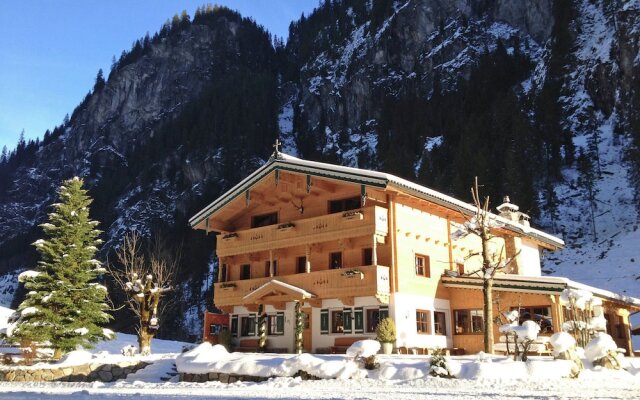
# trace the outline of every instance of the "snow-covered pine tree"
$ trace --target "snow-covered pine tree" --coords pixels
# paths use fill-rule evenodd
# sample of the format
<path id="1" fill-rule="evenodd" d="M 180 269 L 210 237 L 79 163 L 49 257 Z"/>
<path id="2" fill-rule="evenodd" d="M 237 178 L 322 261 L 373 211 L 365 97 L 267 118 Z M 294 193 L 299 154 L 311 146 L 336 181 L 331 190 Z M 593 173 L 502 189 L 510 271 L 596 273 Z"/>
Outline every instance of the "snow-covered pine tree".
<path id="1" fill-rule="evenodd" d="M 20 316 L 12 337 L 40 342 L 49 341 L 54 351 L 54 358 L 59 358 L 64 353 L 80 346 L 89 348 L 99 340 L 110 338 L 114 333 L 101 327 L 111 318 L 105 311 L 109 308 L 106 302 L 107 289 L 95 280 L 106 271 L 99 260 L 94 259 L 98 245 L 102 242 L 98 237 L 101 232 L 95 228 L 99 222 L 89 219 L 89 206 L 92 201 L 83 187 L 83 179 L 76 178 L 64 181 L 58 192 L 60 202 L 53 204 L 53 211 L 49 215 L 49 222 L 42 224 L 46 239 L 37 240 L 34 244 L 40 255 L 40 260 L 35 271 L 26 271 L 19 276 L 19 280 L 24 283 L 28 293 L 18 309 Z"/>

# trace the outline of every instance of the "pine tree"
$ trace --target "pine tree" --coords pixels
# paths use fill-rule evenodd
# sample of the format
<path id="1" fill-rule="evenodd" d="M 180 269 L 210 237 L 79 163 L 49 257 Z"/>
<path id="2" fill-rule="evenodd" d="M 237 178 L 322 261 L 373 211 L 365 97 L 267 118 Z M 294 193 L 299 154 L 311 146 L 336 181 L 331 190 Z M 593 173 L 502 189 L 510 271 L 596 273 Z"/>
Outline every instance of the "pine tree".
<path id="1" fill-rule="evenodd" d="M 28 293 L 18 309 L 20 316 L 17 326 L 13 333 L 13 337 L 40 342 L 49 341 L 54 351 L 54 358 L 58 358 L 65 352 L 81 347 L 90 348 L 92 344 L 100 340 L 110 338 L 114 333 L 100 327 L 111 318 L 105 311 L 109 308 L 105 302 L 107 291 L 105 287 L 96 282 L 97 278 L 106 271 L 98 260 L 94 259 L 98 245 L 102 242 L 98 237 L 101 232 L 95 228 L 98 222 L 89 219 L 89 206 L 92 201 L 83 187 L 83 180 L 76 177 L 64 182 L 58 191 L 60 203 L 53 204 L 54 211 L 49 214 L 49 222 L 41 225 L 47 238 L 38 240 L 34 244 L 40 255 L 40 260 L 35 271 L 27 271 L 21 274 L 19 278 L 24 283 Z"/>

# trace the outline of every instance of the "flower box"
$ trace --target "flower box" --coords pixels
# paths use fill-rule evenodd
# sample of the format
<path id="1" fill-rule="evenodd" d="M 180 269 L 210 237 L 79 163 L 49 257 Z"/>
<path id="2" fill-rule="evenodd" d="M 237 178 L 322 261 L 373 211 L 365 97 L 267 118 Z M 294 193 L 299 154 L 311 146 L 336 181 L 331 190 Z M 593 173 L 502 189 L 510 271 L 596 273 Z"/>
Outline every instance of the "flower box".
<path id="1" fill-rule="evenodd" d="M 238 234 L 236 233 L 230 233 L 222 235 L 222 239 L 225 241 L 229 241 L 236 240 L 238 239 Z"/>
<path id="2" fill-rule="evenodd" d="M 363 212 L 360 210 L 353 210 L 355 211 L 350 211 L 344 212 L 342 216 L 344 220 L 362 220 L 363 218 Z"/>

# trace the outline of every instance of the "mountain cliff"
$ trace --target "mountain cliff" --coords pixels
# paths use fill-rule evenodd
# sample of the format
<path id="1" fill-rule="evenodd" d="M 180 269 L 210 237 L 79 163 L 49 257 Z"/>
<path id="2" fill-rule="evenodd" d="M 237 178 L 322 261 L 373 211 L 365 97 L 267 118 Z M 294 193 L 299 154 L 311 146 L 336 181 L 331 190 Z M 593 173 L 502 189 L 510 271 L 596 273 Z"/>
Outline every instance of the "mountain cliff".
<path id="1" fill-rule="evenodd" d="M 84 176 L 95 199 L 92 212 L 105 232 L 105 257 L 126 231 L 133 228 L 148 236 L 162 234 L 171 246 L 182 243 L 183 267 L 180 274 L 179 307 L 171 325 L 183 328 L 164 334 L 176 336 L 197 335 L 201 326 L 196 320 L 211 295 L 214 239 L 189 230 L 185 219 L 266 160 L 278 135 L 285 143 L 285 151 L 306 158 L 389 171 L 466 200 L 471 179 L 477 174 L 496 205 L 506 193 L 535 218 L 539 226 L 564 237 L 569 248 L 545 260 L 545 271 L 601 279 L 584 282 L 613 289 L 638 275 L 631 243 L 637 240 L 640 124 L 640 1 L 609 0 L 539 1 L 475 0 L 325 1 L 311 14 L 291 23 L 287 43 L 274 39 L 253 21 L 222 7 L 201 7 L 192 19 L 182 14 L 152 37 L 140 39 L 114 63 L 106 81 L 99 73 L 94 87 L 66 122 L 46 134 L 42 142 L 21 143 L 0 161 L 0 274 L 33 265 L 35 255 L 30 245 L 40 234 L 37 224 L 42 222 L 60 181 L 74 175 Z M 629 285 L 622 288 L 638 296 L 640 292 Z"/>

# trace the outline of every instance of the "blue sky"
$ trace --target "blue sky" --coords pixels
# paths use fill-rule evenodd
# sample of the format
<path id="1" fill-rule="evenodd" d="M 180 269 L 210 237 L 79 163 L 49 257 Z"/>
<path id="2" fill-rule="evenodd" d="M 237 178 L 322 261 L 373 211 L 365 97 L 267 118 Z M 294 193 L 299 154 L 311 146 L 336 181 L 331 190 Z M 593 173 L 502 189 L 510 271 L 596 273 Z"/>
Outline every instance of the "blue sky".
<path id="1" fill-rule="evenodd" d="M 318 4 L 319 0 L 218 0 L 214 1 L 124 0 L 12 0 L 2 2 L 0 12 L 0 150 L 5 144 L 9 149 L 13 149 L 23 128 L 27 138 L 43 137 L 44 131 L 61 123 L 66 113 L 70 113 L 92 87 L 99 67 L 108 75 L 112 56 L 118 57 L 122 51 L 130 49 L 132 42 L 148 33 L 154 34 L 164 22 L 184 9 L 192 16 L 198 6 L 209 2 L 227 6 L 238 11 L 244 16 L 250 16 L 273 34 L 286 37 L 289 23 L 299 18 L 302 13 L 309 14 Z"/>

